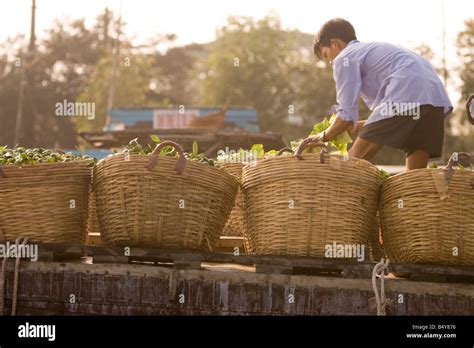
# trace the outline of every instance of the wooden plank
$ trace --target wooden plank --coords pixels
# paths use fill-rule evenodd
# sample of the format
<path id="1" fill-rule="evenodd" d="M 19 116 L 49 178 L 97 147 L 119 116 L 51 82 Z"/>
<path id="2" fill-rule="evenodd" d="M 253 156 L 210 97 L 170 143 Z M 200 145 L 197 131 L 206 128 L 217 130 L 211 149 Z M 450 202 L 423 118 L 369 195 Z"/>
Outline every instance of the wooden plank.
<path id="1" fill-rule="evenodd" d="M 411 280 L 417 281 L 432 282 L 440 282 L 444 283 L 447 282 L 447 277 L 446 275 L 432 274 L 411 274 L 409 278 Z"/>
<path id="2" fill-rule="evenodd" d="M 101 237 L 100 233 L 95 232 L 92 232 L 88 233 L 87 243 L 85 244 L 90 245 L 103 245 L 104 243 Z"/>
<path id="3" fill-rule="evenodd" d="M 243 253 L 244 247 L 244 238 L 242 237 L 237 237 L 221 236 L 217 243 L 215 247 L 215 249 L 223 249 L 223 248 L 232 250 L 236 247 L 238 247 L 240 251 L 242 251 Z"/>
<path id="4" fill-rule="evenodd" d="M 257 273 L 276 274 L 293 274 L 293 267 L 285 266 L 279 266 L 264 264 L 257 264 L 256 267 L 256 271 Z"/>
<path id="5" fill-rule="evenodd" d="M 292 268 L 292 274 L 322 274 L 339 273 L 342 278 L 370 278 L 375 262 L 358 262 L 351 260 L 332 258 L 322 259 L 307 257 L 288 257 L 273 255 L 235 255 L 231 253 L 207 252 L 188 250 L 177 250 L 150 248 L 130 247 L 131 248 L 103 245 L 81 245 L 62 243 L 41 243 L 39 247 L 40 254 L 46 255 L 42 260 L 51 260 L 50 253 L 54 255 L 58 254 L 89 255 L 93 256 L 96 262 L 125 262 L 125 256 L 131 256 L 126 260 L 149 261 L 157 264 L 165 262 L 172 263 L 192 264 L 196 268 L 198 263 L 206 262 L 228 264 L 257 265 L 257 272 L 270 273 L 272 268 L 276 272 L 287 272 Z M 391 263 L 389 267 L 390 272 L 402 273 L 418 275 L 435 275 L 431 279 L 436 278 L 440 281 L 454 281 L 458 280 L 465 282 L 474 279 L 474 266 L 449 266 L 414 264 L 403 264 Z"/>
<path id="6" fill-rule="evenodd" d="M 390 263 L 389 268 L 390 272 L 410 273 L 415 274 L 431 274 L 444 275 L 463 276 L 467 276 L 474 277 L 474 266 L 448 266 L 436 265 L 414 264 L 402 264 Z"/>
<path id="7" fill-rule="evenodd" d="M 125 256 L 102 255 L 101 255 L 95 255 L 93 259 L 93 263 L 110 263 L 127 264 L 130 262 L 129 258 Z"/>

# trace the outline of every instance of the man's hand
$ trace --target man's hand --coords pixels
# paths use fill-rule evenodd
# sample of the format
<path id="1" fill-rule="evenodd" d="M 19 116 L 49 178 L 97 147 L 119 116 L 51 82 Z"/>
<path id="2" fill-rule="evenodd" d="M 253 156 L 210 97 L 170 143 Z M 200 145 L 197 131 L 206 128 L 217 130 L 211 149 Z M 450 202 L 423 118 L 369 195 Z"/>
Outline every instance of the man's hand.
<path id="1" fill-rule="evenodd" d="M 315 142 L 319 141 L 323 142 L 324 134 L 324 132 L 320 132 L 320 133 L 313 135 L 308 136 L 308 138 L 314 139 Z M 325 140 L 327 140 L 326 138 Z"/>
<path id="2" fill-rule="evenodd" d="M 306 147 L 308 149 L 313 149 L 314 147 L 318 147 L 318 142 L 324 142 L 323 139 L 325 139 L 327 143 L 328 140 L 325 138 L 324 131 L 317 134 L 308 136 L 308 138 L 314 139 L 314 142 L 309 143 Z"/>
<path id="3" fill-rule="evenodd" d="M 326 130 L 315 135 L 310 135 L 309 138 L 315 139 L 315 142 L 308 144 L 307 148 L 311 148 L 317 146 L 316 141 L 319 141 L 327 143 L 330 140 L 346 130 L 352 133 L 353 128 L 355 133 L 357 131 L 364 125 L 365 121 L 358 121 L 356 127 L 353 127 L 352 121 L 344 121 L 337 117 L 336 117 L 332 124 Z"/>
<path id="4" fill-rule="evenodd" d="M 322 141 L 327 142 L 343 132 L 350 129 L 351 127 L 354 128 L 353 126 L 353 122 L 351 121 L 347 121 L 341 120 L 339 116 L 334 119 L 334 120 L 330 126 L 323 132 L 318 134 L 318 135 Z"/>

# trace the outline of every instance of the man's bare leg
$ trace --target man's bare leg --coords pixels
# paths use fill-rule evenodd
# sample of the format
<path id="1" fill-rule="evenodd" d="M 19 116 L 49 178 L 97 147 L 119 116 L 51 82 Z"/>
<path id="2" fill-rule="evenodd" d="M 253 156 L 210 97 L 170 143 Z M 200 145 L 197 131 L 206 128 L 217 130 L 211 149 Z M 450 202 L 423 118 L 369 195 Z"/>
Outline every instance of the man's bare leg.
<path id="1" fill-rule="evenodd" d="M 349 156 L 361 159 L 370 160 L 380 149 L 383 146 L 358 137 L 349 151 Z"/>
<path id="2" fill-rule="evenodd" d="M 406 170 L 409 170 L 426 168 L 429 160 L 429 153 L 423 150 L 416 150 L 416 151 L 409 155 L 406 159 Z"/>

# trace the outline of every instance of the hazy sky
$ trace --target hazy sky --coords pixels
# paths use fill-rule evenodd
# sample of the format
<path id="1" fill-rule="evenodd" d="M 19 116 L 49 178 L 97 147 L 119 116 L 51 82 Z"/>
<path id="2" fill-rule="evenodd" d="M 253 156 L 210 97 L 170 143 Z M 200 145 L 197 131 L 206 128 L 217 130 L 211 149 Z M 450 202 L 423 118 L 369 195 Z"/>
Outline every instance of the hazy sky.
<path id="1" fill-rule="evenodd" d="M 344 17 L 353 24 L 360 41 L 386 41 L 412 48 L 423 42 L 430 45 L 439 59 L 442 54 L 442 0 L 326 0 L 208 0 L 122 0 L 122 15 L 127 24 L 125 32 L 138 43 L 143 41 L 157 33 L 174 33 L 178 35 L 178 43 L 205 42 L 214 40 L 216 27 L 225 24 L 227 17 L 231 15 L 244 15 L 260 18 L 272 11 L 279 15 L 285 28 L 295 29 L 314 34 L 323 22 L 334 17 Z M 41 36 L 44 30 L 49 27 L 55 18 L 86 18 L 88 23 L 92 23 L 97 15 L 107 6 L 117 13 L 120 6 L 120 0 L 37 0 L 37 35 Z M 457 33 L 463 29 L 463 20 L 474 16 L 474 0 L 446 0 L 444 4 L 446 25 L 446 47 L 448 67 L 455 73 L 457 62 L 455 42 Z M 31 0 L 0 0 L 2 7 L 0 14 L 0 42 L 9 36 L 19 33 L 29 33 Z M 458 98 L 454 90 L 458 82 L 454 78 L 450 85 L 450 93 L 453 99 Z"/>

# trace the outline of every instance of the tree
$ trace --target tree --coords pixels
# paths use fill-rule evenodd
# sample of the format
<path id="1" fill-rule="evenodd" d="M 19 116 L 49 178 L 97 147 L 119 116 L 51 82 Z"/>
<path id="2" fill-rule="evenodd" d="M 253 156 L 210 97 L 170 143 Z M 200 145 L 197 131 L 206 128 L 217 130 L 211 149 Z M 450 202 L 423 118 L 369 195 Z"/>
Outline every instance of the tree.
<path id="1" fill-rule="evenodd" d="M 474 153 L 474 131 L 472 126 L 467 122 L 465 104 L 470 94 L 474 93 L 474 18 L 465 21 L 465 29 L 459 33 L 457 39 L 458 55 L 460 62 L 460 74 L 461 86 L 460 90 L 461 94 L 459 105 L 451 123 L 456 122 L 458 130 L 456 137 L 452 135 L 448 136 L 447 149 L 448 154 L 457 151 L 464 151 Z"/>
<path id="2" fill-rule="evenodd" d="M 334 102 L 334 84 L 330 70 L 325 64 L 317 65 L 312 53 L 312 36 L 295 31 L 286 31 L 282 29 L 280 21 L 277 17 L 270 15 L 258 21 L 248 17 L 230 17 L 227 24 L 218 30 L 217 39 L 212 46 L 212 52 L 200 71 L 201 79 L 201 95 L 204 102 L 210 104 L 221 105 L 228 101 L 231 105 L 251 106 L 257 110 L 259 117 L 259 125 L 262 130 L 283 132 L 287 139 L 308 135 L 314 122 L 318 121 L 329 112 L 331 106 Z M 302 126 L 287 123 L 288 116 L 293 113 L 304 121 Z"/>
<path id="3" fill-rule="evenodd" d="M 151 87 L 149 93 L 149 98 L 156 105 L 181 105 L 200 104 L 199 94 L 195 92 L 199 88 L 198 83 L 200 78 L 198 64 L 209 55 L 209 51 L 211 44 L 191 44 L 184 46 L 171 48 L 164 53 L 156 52 L 153 56 L 151 62 Z"/>
<path id="4" fill-rule="evenodd" d="M 461 64 L 460 78 L 462 83 L 461 86 L 461 98 L 460 102 L 464 111 L 464 105 L 470 94 L 474 93 L 474 18 L 465 21 L 465 30 L 459 33 L 457 39 L 458 54 Z"/>
<path id="5" fill-rule="evenodd" d="M 117 70 L 115 96 L 113 108 L 128 107 L 144 107 L 149 105 L 147 95 L 151 78 L 150 73 L 151 61 L 151 57 L 146 55 L 132 54 L 129 52 L 120 56 Z M 84 117 L 76 118 L 76 122 L 78 131 L 100 131 L 104 127 L 108 113 L 107 109 L 108 105 L 109 89 L 111 79 L 113 56 L 109 54 L 100 59 L 96 65 L 87 84 L 77 98 L 77 102 L 86 102 L 95 104 L 95 119 L 89 119 Z"/>
<path id="6" fill-rule="evenodd" d="M 91 29 L 87 29 L 83 19 L 70 22 L 62 22 L 56 21 L 48 31 L 45 39 L 37 42 L 37 49 L 27 57 L 26 50 L 27 44 L 25 39 L 7 41 L 2 48 L 3 53 L 0 66 L 2 79 L 0 86 L 0 121 L 2 125 L 0 129 L 0 142 L 14 147 L 13 141 L 19 88 L 20 70 L 15 65 L 19 58 L 26 77 L 25 97 L 23 99 L 23 119 L 21 124 L 19 141 L 21 145 L 32 147 L 38 146 L 71 148 L 75 146 L 77 142 L 74 125 L 69 117 L 56 117 L 55 112 L 55 104 L 64 100 L 73 102 L 93 72 L 93 67 L 108 49 L 110 40 L 108 32 L 108 24 L 112 16 L 110 11 L 106 10 L 98 19 L 97 24 Z"/>

